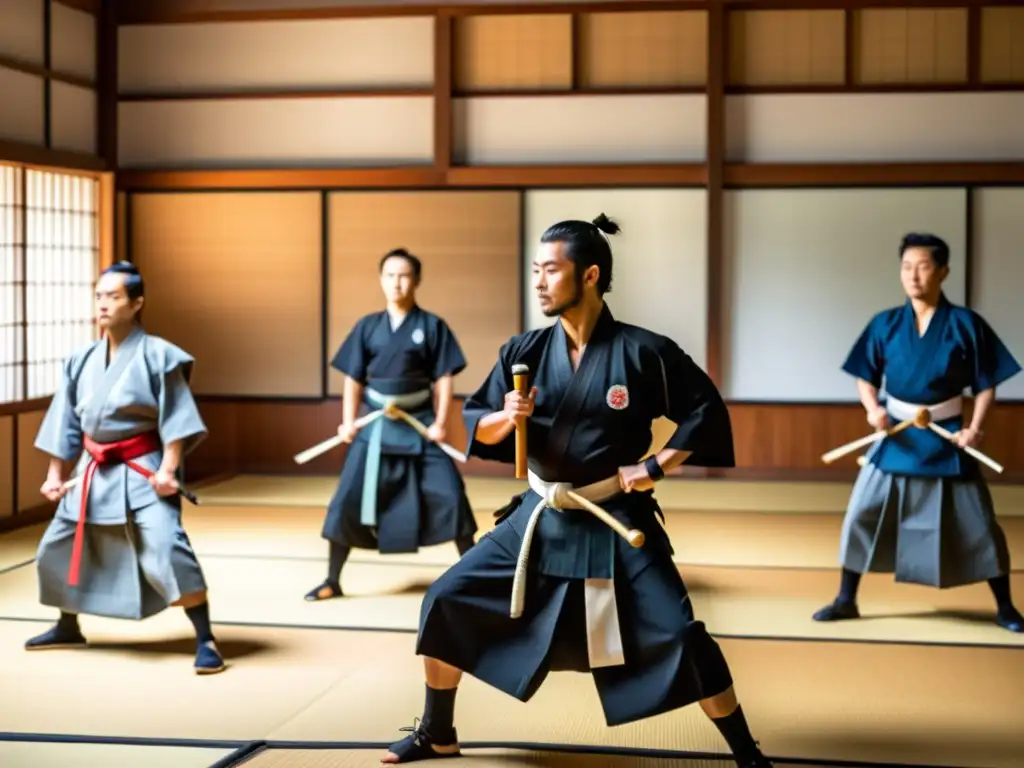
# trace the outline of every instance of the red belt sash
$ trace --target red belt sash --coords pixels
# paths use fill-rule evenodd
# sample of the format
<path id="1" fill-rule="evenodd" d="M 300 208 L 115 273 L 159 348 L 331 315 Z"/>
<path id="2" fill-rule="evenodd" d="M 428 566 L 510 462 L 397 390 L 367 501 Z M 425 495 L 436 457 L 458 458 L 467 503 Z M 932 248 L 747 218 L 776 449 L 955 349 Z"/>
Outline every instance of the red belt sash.
<path id="1" fill-rule="evenodd" d="M 91 481 L 97 467 L 123 463 L 148 479 L 155 473 L 132 460 L 161 449 L 162 443 L 157 431 L 151 431 L 120 441 L 109 443 L 99 443 L 86 436 L 84 438 L 84 447 L 91 459 L 86 468 L 81 485 L 81 496 L 79 516 L 76 529 L 68 577 L 69 586 L 78 586 L 85 531 L 89 492 Z"/>

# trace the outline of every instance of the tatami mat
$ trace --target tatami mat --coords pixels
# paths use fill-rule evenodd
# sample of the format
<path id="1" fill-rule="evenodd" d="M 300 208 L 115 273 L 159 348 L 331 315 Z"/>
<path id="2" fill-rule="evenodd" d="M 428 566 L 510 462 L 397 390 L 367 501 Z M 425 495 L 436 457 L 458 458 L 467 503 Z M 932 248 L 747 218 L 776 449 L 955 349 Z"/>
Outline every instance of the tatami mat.
<path id="1" fill-rule="evenodd" d="M 207 768 L 233 751 L 229 749 L 218 749 L 182 747 L 92 744 L 8 742 L 0 741 L 0 766 L 7 768 L 121 768 Z"/>
<path id="2" fill-rule="evenodd" d="M 659 483 L 656 496 L 665 510 L 706 510 L 810 513 L 832 513 L 845 511 L 852 484 L 833 482 L 762 482 L 671 478 Z M 202 502 L 216 505 L 325 506 L 336 488 L 337 476 L 287 476 L 242 475 L 198 488 L 196 494 Z M 522 492 L 527 486 L 523 479 L 470 476 L 465 478 L 468 494 L 474 506 L 487 513 L 501 506 L 513 495 Z M 1024 486 L 998 484 L 991 487 L 998 513 L 1008 516 L 1024 516 Z"/>
<path id="3" fill-rule="evenodd" d="M 181 739 L 258 740 L 298 715 L 331 689 L 356 666 L 410 654 L 411 638 L 403 635 L 229 627 L 214 627 L 219 643 L 230 668 L 216 676 L 195 676 L 192 666 L 196 646 L 190 624 L 180 610 L 170 610 L 146 622 L 127 622 L 84 616 L 81 624 L 92 646 L 85 649 L 26 652 L 23 641 L 47 627 L 43 623 L 0 620 L 0 691 L 18 691 L 17 696 L 0 696 L 0 721 L 7 732 L 36 733 L 58 732 L 97 736 Z"/>
<path id="4" fill-rule="evenodd" d="M 666 527 L 675 549 L 675 561 L 686 564 L 745 567 L 837 569 L 839 540 L 842 518 L 835 514 L 773 514 L 750 512 L 706 511 L 678 511 L 666 513 Z M 194 547 L 201 556 L 224 555 L 270 558 L 309 558 L 326 562 L 328 545 L 320 536 L 324 513 L 320 508 L 206 506 L 185 505 L 184 521 Z M 381 556 L 372 551 L 354 550 L 350 562 L 386 562 L 390 564 L 451 565 L 458 557 L 453 543 L 423 549 L 414 554 Z M 44 526 L 40 525 L 0 535 L 0 555 L 13 566 L 33 559 Z M 1002 520 L 1015 568 L 1024 568 L 1024 517 L 1009 517 Z M 491 514 L 478 514 L 481 532 L 494 526 Z"/>
<path id="5" fill-rule="evenodd" d="M 818 760 L 880 761 L 999 768 L 1019 768 L 1024 745 L 1019 706 L 1024 670 L 1017 653 L 988 649 L 726 640 L 720 642 L 731 666 L 748 721 L 766 753 Z M 633 724 L 611 728 L 605 726 L 591 676 L 557 672 L 528 704 L 520 703 L 470 678 L 463 679 L 456 710 L 456 723 L 463 742 L 579 744 L 724 753 L 727 747 L 715 728 L 695 706 Z M 423 702 L 422 664 L 418 657 L 398 654 L 383 662 L 367 662 L 300 714 L 268 736 L 272 740 L 361 740 L 386 744 L 401 737 L 399 730 L 421 713 Z"/>
<path id="6" fill-rule="evenodd" d="M 732 763 L 717 759 L 689 759 L 676 756 L 655 757 L 609 754 L 583 754 L 545 750 L 495 749 L 465 750 L 457 764 L 458 768 L 728 768 Z M 287 749 L 273 748 L 258 752 L 243 764 L 248 768 L 379 768 L 382 750 Z M 793 768 L 792 764 L 776 763 L 776 768 Z M 800 768 L 822 768 L 818 766 L 804 764 Z"/>
<path id="7" fill-rule="evenodd" d="M 862 621 L 820 624 L 811 620 L 812 613 L 832 599 L 839 585 L 836 572 L 737 569 L 685 566 L 681 570 L 689 585 L 695 609 L 714 634 L 738 637 L 802 638 L 894 642 L 955 643 L 1024 647 L 1024 635 L 1010 633 L 993 624 L 993 601 L 986 584 L 944 591 L 893 583 L 891 577 L 872 574 L 862 584 Z M 202 563 L 211 591 L 212 614 L 215 622 L 416 631 L 424 590 L 442 573 L 442 566 L 385 565 L 353 562 L 344 569 L 342 583 L 348 597 L 314 603 L 303 601 L 303 595 L 323 580 L 324 564 L 318 561 L 207 556 Z M 35 569 L 28 567 L 0 574 L 0 618 L 51 619 L 55 611 L 38 603 Z M 1017 594 L 1024 594 L 1024 574 L 1015 574 L 1013 584 Z"/>
<path id="8" fill-rule="evenodd" d="M 415 637 L 405 634 L 218 627 L 219 642 L 233 665 L 222 675 L 197 678 L 190 669 L 192 645 L 188 632 L 164 615 L 144 624 L 94 619 L 83 625 L 98 647 L 78 651 L 22 652 L 19 645 L 36 624 L 0 621 L 0 686 L 20 693 L 0 701 L 0 717 L 6 730 L 150 737 L 390 744 L 421 713 L 423 702 L 422 662 L 414 655 Z M 726 640 L 721 641 L 752 729 L 767 753 L 805 758 L 966 766 L 970 768 L 1018 768 L 1024 745 L 1019 706 L 1024 670 L 1016 652 L 1001 649 Z M 468 677 L 461 683 L 456 718 L 463 742 L 566 744 L 725 753 L 725 743 L 696 706 L 623 727 L 606 727 L 590 676 L 557 672 L 527 705 L 516 701 Z"/>

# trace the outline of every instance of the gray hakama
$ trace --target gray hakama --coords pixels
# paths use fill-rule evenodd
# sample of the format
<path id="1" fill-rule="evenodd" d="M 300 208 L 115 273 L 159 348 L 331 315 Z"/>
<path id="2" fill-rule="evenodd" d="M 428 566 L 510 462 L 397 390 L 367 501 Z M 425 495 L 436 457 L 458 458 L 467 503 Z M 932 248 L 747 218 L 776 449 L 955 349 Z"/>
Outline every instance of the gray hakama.
<path id="1" fill-rule="evenodd" d="M 910 426 L 880 439 L 870 450 L 852 492 L 843 526 L 840 557 L 844 568 L 857 573 L 872 572 L 894 573 L 897 581 L 937 587 L 957 587 L 1008 574 L 1010 561 L 1005 535 L 996 520 L 992 500 L 977 460 L 931 427 Z M 858 338 L 843 365 L 844 372 L 886 393 L 885 407 L 894 425 L 914 420 L 926 408 L 932 426 L 952 434 L 964 429 L 963 392 L 990 392 L 1021 371 L 1021 367 L 986 320 L 969 308 L 953 305 L 943 294 L 923 334 L 919 332 L 911 301 L 876 314 Z"/>
<path id="2" fill-rule="evenodd" d="M 84 482 L 72 487 L 58 505 L 57 512 L 43 536 L 36 556 L 41 603 L 67 612 L 137 620 L 158 613 L 183 596 L 207 589 L 205 578 L 181 522 L 180 498 L 161 498 L 143 475 L 122 462 L 98 466 L 90 482 L 79 584 L 70 587 L 68 577 Z M 75 352 L 65 363 L 62 380 L 52 399 L 35 444 L 39 450 L 67 462 L 79 458 L 74 475 L 83 475 L 92 458 L 84 448 L 84 435 L 103 445 L 155 431 L 162 446 L 183 439 L 185 455 L 208 434 L 188 386 L 194 359 L 173 345 L 138 328 L 125 339 L 108 367 L 105 339 Z M 162 450 L 156 450 L 131 460 L 154 473 L 162 461 Z"/>
<path id="3" fill-rule="evenodd" d="M 843 568 L 859 573 L 893 573 L 896 581 L 949 589 L 980 582 L 1009 573 L 1010 558 L 1006 537 L 997 520 L 989 488 L 983 478 L 916 477 L 890 474 L 869 462 L 861 470 L 852 491 L 841 533 L 840 557 Z"/>

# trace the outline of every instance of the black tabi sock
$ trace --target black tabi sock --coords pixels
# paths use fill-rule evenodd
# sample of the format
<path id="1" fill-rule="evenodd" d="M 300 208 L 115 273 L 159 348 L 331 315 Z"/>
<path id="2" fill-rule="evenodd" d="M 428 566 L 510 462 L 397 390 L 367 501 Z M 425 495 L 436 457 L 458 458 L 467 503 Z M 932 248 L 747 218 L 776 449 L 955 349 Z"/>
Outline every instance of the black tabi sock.
<path id="1" fill-rule="evenodd" d="M 840 591 L 838 598 L 838 602 L 851 605 L 856 604 L 857 593 L 861 578 L 861 574 L 844 568 L 842 571 Z"/>
<path id="2" fill-rule="evenodd" d="M 200 643 L 212 642 L 214 639 L 211 628 L 208 602 L 204 602 L 203 604 L 185 609 L 185 612 L 195 628 L 197 640 Z"/>
<path id="3" fill-rule="evenodd" d="M 738 706 L 730 715 L 712 720 L 728 744 L 735 758 L 742 763 L 753 761 L 761 755 L 757 744 L 751 734 L 741 707 Z"/>
<path id="4" fill-rule="evenodd" d="M 57 628 L 62 632 L 67 633 L 76 633 L 80 632 L 77 614 L 74 614 L 61 611 L 57 624 Z"/>
<path id="5" fill-rule="evenodd" d="M 423 728 L 435 743 L 441 746 L 446 746 L 454 741 L 454 712 L 457 688 L 447 689 L 435 689 L 427 685 L 426 690 L 426 699 L 422 723 Z"/>
<path id="6" fill-rule="evenodd" d="M 998 610 L 1003 611 L 1013 608 L 1012 602 L 1009 575 L 1004 575 L 997 577 L 988 580 L 988 582 L 993 595 L 996 601 Z"/>
<path id="7" fill-rule="evenodd" d="M 328 585 L 340 586 L 340 577 L 341 571 L 351 552 L 351 548 L 347 546 L 337 544 L 332 542 L 330 545 L 329 556 L 329 564 L 327 580 Z"/>
<path id="8" fill-rule="evenodd" d="M 474 546 L 475 541 L 474 537 L 471 533 L 470 535 L 456 539 L 455 543 L 460 556 L 464 555 L 468 550 Z"/>

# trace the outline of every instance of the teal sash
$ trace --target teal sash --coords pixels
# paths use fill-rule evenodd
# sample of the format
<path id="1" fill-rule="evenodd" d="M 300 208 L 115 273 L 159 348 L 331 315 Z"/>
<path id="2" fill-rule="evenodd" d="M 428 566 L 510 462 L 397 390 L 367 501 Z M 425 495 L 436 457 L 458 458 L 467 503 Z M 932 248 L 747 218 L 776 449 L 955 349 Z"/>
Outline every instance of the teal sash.
<path id="1" fill-rule="evenodd" d="M 376 417 L 369 426 L 369 431 L 361 500 L 361 524 L 371 527 L 377 527 L 377 499 L 384 424 L 384 411 L 390 404 L 407 411 L 415 408 L 430 400 L 432 392 L 428 389 L 403 395 L 384 395 L 367 387 L 364 391 L 365 400 L 377 407 Z"/>

